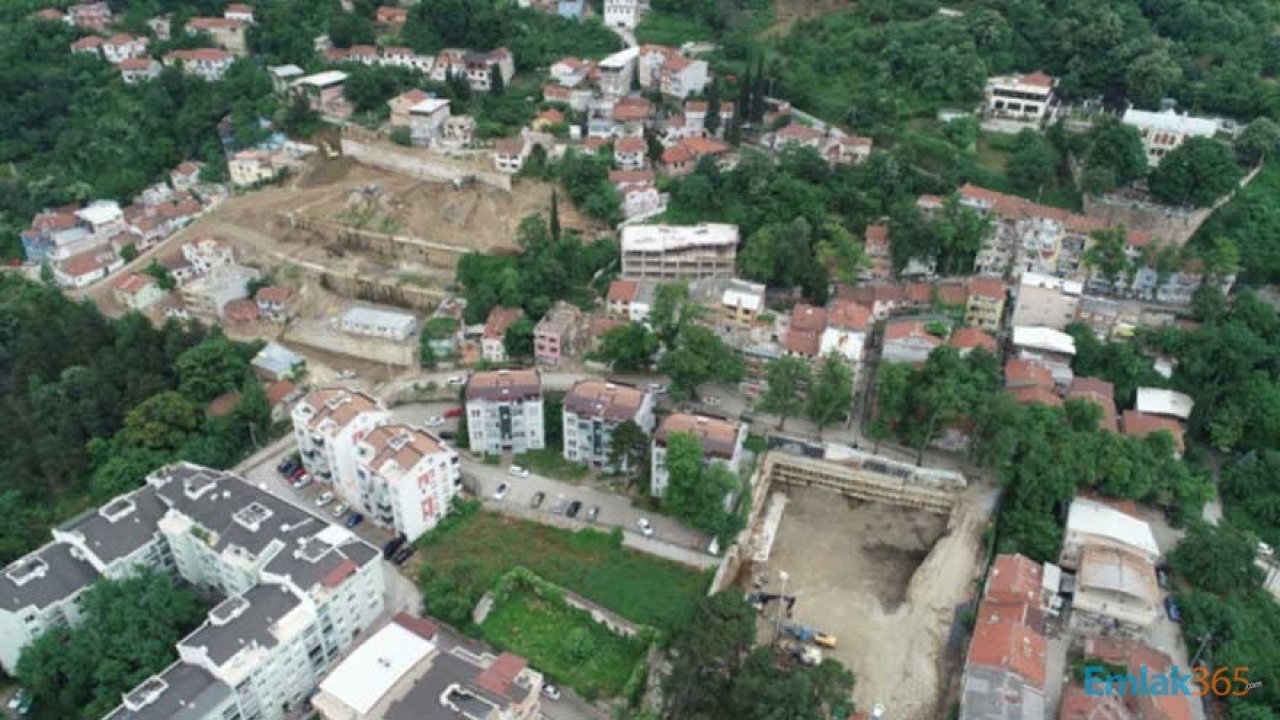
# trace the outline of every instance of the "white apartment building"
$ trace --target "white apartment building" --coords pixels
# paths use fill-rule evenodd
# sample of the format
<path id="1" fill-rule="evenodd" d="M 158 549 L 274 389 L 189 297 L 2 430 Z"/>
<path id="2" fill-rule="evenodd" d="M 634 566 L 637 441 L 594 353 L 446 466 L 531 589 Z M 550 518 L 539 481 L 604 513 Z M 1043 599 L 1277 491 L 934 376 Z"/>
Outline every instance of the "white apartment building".
<path id="1" fill-rule="evenodd" d="M 632 225 L 624 227 L 621 232 L 622 277 L 629 279 L 663 281 L 734 277 L 739 231 L 736 225 L 708 223 L 689 226 L 655 225 Z"/>
<path id="2" fill-rule="evenodd" d="M 612 430 L 627 420 L 635 422 L 645 433 L 650 433 L 654 426 L 653 393 L 634 386 L 593 378 L 580 381 L 573 386 L 563 401 L 563 456 L 570 461 L 607 466 Z"/>
<path id="3" fill-rule="evenodd" d="M 650 492 L 655 497 L 664 497 L 669 483 L 669 476 L 665 461 L 668 440 L 673 433 L 686 433 L 697 437 L 702 447 L 704 463 L 722 462 L 736 475 L 739 469 L 743 446 L 747 433 L 747 428 L 745 424 L 716 417 L 695 414 L 675 413 L 665 417 L 659 425 L 653 436 L 651 447 L 651 481 Z"/>
<path id="4" fill-rule="evenodd" d="M 167 67 L 176 66 L 181 68 L 184 73 L 195 75 L 209 81 L 220 80 L 235 59 L 233 55 L 225 50 L 214 48 L 199 48 L 187 50 L 174 50 L 167 53 L 162 58 L 163 64 Z"/>
<path id="5" fill-rule="evenodd" d="M 368 518 L 380 525 L 391 528 L 411 541 L 435 527 L 448 512 L 452 500 L 462 487 L 458 455 L 452 448 L 423 430 L 389 423 L 376 428 L 360 440 L 356 448 L 357 467 L 355 482 L 360 494 L 341 496 L 352 507 L 361 508 Z M 344 491 L 347 482 L 334 485 Z"/>
<path id="6" fill-rule="evenodd" d="M 544 407 L 540 372 L 535 369 L 520 370 L 503 370 L 473 373 L 468 380 L 465 392 L 469 446 L 473 451 L 489 454 L 499 454 L 506 450 L 518 453 L 545 448 Z"/>
<path id="7" fill-rule="evenodd" d="M 985 108 L 988 115 L 996 118 L 1038 124 L 1050 114 L 1054 101 L 1053 92 L 1056 80 L 1043 72 L 989 77 L 984 90 Z"/>
<path id="8" fill-rule="evenodd" d="M 297 403 L 292 410 L 292 420 L 296 442 L 303 464 L 314 478 L 340 487 L 339 491 L 346 497 L 359 497 L 361 493 L 355 480 L 357 465 L 355 450 L 356 443 L 377 427 L 389 421 L 390 415 L 381 402 L 366 394 L 341 388 L 315 390 Z"/>
<path id="9" fill-rule="evenodd" d="M 1139 130 L 1147 156 L 1148 164 L 1153 167 L 1158 165 L 1165 155 L 1191 137 L 1213 137 L 1217 131 L 1219 123 L 1215 120 L 1195 117 L 1184 113 L 1180 114 L 1171 108 L 1157 112 L 1139 110 L 1128 108 L 1122 118 L 1122 122 Z"/>
<path id="10" fill-rule="evenodd" d="M 6 591 L 0 609 L 0 657 L 9 671 L 27 642 L 52 623 L 73 623 L 81 619 L 75 599 L 98 577 L 122 578 L 143 568 L 175 572 L 187 582 L 225 596 L 204 625 L 178 644 L 180 661 L 137 686 L 109 716 L 110 720 L 159 720 L 179 717 L 200 720 L 279 720 L 303 702 L 325 670 L 383 610 L 382 563 L 378 549 L 342 529 L 231 474 L 181 462 L 153 472 L 143 487 L 79 516 L 54 531 L 54 542 L 9 566 L 0 581 Z"/>
<path id="11" fill-rule="evenodd" d="M 635 28 L 638 24 L 642 11 L 647 8 L 648 3 L 644 0 L 604 0 L 604 21 L 606 25 L 624 28 Z"/>
<path id="12" fill-rule="evenodd" d="M 633 78 L 640 51 L 636 48 L 628 48 L 617 52 L 601 60 L 596 66 L 599 73 L 599 86 L 606 99 L 615 99 L 623 97 L 630 93 Z M 606 15 L 608 12 L 608 5 L 606 5 Z"/>

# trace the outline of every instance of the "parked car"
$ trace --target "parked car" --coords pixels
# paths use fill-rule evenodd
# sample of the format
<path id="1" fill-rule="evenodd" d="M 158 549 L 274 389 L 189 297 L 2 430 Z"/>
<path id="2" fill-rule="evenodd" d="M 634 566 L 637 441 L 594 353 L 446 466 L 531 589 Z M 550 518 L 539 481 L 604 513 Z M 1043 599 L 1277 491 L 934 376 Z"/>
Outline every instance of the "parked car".
<path id="1" fill-rule="evenodd" d="M 283 476 L 288 477 L 298 468 L 299 464 L 292 458 L 287 458 L 277 466 L 277 471 Z"/>
<path id="2" fill-rule="evenodd" d="M 466 380 L 465 376 L 457 375 L 448 377 L 446 381 L 446 385 L 451 386 L 460 386 L 465 384 Z"/>
<path id="3" fill-rule="evenodd" d="M 570 503 L 566 511 L 566 516 L 570 518 L 575 518 L 580 511 L 584 503 L 575 500 Z"/>
<path id="4" fill-rule="evenodd" d="M 384 558 L 389 559 L 394 556 L 397 550 L 405 543 L 406 539 L 403 535 L 399 535 L 386 543 L 382 550 Z"/>
<path id="5" fill-rule="evenodd" d="M 495 501 L 503 501 L 509 490 L 509 484 L 504 482 L 499 485 L 494 492 L 493 495 Z"/>
<path id="6" fill-rule="evenodd" d="M 334 498 L 333 493 L 325 491 L 315 501 L 316 507 L 323 507 L 331 502 Z"/>
<path id="7" fill-rule="evenodd" d="M 426 418 L 422 425 L 428 428 L 433 428 L 443 426 L 445 423 L 444 418 L 437 416 Z"/>
<path id="8" fill-rule="evenodd" d="M 662 395 L 666 393 L 666 388 L 660 383 L 652 382 L 648 384 L 648 388 L 656 394 Z"/>
<path id="9" fill-rule="evenodd" d="M 529 476 L 529 471 L 521 466 L 517 465 L 512 465 L 509 469 L 509 474 L 516 477 L 524 478 Z"/>
<path id="10" fill-rule="evenodd" d="M 544 684 L 542 688 L 542 694 L 549 699 L 554 700 L 559 700 L 561 697 L 561 692 L 558 687 L 552 684 Z"/>
<path id="11" fill-rule="evenodd" d="M 440 439 L 447 440 L 452 440 L 456 439 L 456 432 L 447 430 L 442 430 L 437 433 Z"/>
<path id="12" fill-rule="evenodd" d="M 820 646 L 828 648 L 835 648 L 837 642 L 835 636 L 821 632 L 816 632 L 812 639 L 814 643 Z"/>
<path id="13" fill-rule="evenodd" d="M 349 506 L 344 503 L 338 503 L 333 507 L 331 511 L 334 517 L 340 517 L 348 510 Z"/>
<path id="14" fill-rule="evenodd" d="M 455 406 L 456 407 L 451 407 L 445 410 L 443 417 L 447 419 L 456 418 L 462 415 L 462 408 Z"/>
<path id="15" fill-rule="evenodd" d="M 295 489 L 302 489 L 312 482 L 312 478 L 309 473 L 304 471 L 291 481 L 291 486 Z"/>
<path id="16" fill-rule="evenodd" d="M 301 476 L 307 473 L 305 467 L 299 465 L 290 472 L 289 477 L 292 480 L 296 480 Z"/>
<path id="17" fill-rule="evenodd" d="M 1180 623 L 1181 615 L 1180 610 L 1173 596 L 1167 596 L 1165 600 L 1165 607 L 1170 620 L 1176 623 Z"/>
<path id="18" fill-rule="evenodd" d="M 652 525 L 648 519 L 642 517 L 636 522 L 640 530 L 645 537 L 652 537 L 654 532 Z"/>
<path id="19" fill-rule="evenodd" d="M 586 520 L 593 523 L 597 521 L 599 514 L 601 508 L 597 505 L 593 505 L 587 513 Z"/>
<path id="20" fill-rule="evenodd" d="M 392 562 L 397 565 L 401 565 L 416 553 L 416 547 L 410 544 L 398 550 L 392 558 Z"/>
<path id="21" fill-rule="evenodd" d="M 534 494 L 530 504 L 533 509 L 539 508 L 542 504 L 545 498 L 545 492 L 539 491 Z"/>
<path id="22" fill-rule="evenodd" d="M 358 525 L 363 521 L 363 515 L 358 512 L 350 514 L 345 523 L 346 528 L 353 528 Z"/>
<path id="23" fill-rule="evenodd" d="M 20 688 L 15 693 L 8 701 L 7 706 L 9 710 L 14 711 L 22 704 L 25 698 L 25 690 Z"/>

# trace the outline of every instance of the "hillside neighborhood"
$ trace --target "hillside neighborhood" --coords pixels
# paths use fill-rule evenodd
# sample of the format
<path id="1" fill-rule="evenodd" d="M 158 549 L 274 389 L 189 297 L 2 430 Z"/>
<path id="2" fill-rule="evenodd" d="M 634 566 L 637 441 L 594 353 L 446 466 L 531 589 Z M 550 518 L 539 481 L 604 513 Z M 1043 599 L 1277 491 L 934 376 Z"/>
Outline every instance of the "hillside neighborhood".
<path id="1" fill-rule="evenodd" d="M 1153 2 L 798 3 L 793 0 L 310 0 L 66 2 L 17 0 L 0 12 L 4 117 L 0 297 L 1 476 L 0 693 L 12 718 L 240 720 L 466 718 L 476 720 L 1274 720 L 1280 717 L 1280 444 L 1279 98 L 1271 35 L 1280 15 L 1266 0 Z"/>

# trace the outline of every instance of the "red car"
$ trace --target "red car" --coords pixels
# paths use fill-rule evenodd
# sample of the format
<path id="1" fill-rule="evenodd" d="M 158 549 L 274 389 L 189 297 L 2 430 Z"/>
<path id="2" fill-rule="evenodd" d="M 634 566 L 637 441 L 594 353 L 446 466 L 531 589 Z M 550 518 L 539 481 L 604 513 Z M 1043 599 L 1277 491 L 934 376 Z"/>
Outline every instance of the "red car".
<path id="1" fill-rule="evenodd" d="M 455 418 L 460 416 L 463 411 L 461 407 L 451 407 L 444 412 L 443 415 L 444 418 Z"/>
<path id="2" fill-rule="evenodd" d="M 305 467 L 299 466 L 294 472 L 290 474 L 290 480 L 296 480 L 306 473 Z"/>

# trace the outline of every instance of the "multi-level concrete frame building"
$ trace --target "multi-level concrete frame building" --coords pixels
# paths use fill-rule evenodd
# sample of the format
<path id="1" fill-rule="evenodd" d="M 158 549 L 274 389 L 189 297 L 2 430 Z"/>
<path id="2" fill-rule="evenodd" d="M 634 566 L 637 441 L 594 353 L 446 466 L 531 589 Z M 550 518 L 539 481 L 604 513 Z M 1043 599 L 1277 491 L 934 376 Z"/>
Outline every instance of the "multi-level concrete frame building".
<path id="1" fill-rule="evenodd" d="M 734 277 L 736 253 L 739 237 L 737 225 L 704 223 L 692 226 L 650 225 L 632 225 L 623 228 L 621 233 L 622 275 L 625 279 L 663 281 Z"/>
<path id="2" fill-rule="evenodd" d="M 573 386 L 563 400 L 563 456 L 570 461 L 607 466 L 612 433 L 617 426 L 629 420 L 635 422 L 646 434 L 652 431 L 654 425 L 653 404 L 653 393 L 630 385 L 592 378 L 580 381 Z"/>
<path id="3" fill-rule="evenodd" d="M 411 541 L 436 526 L 449 510 L 451 501 L 462 488 L 458 454 L 453 449 L 423 430 L 395 424 L 387 424 L 374 429 L 359 442 L 356 449 L 357 465 L 356 478 L 359 494 L 342 498 L 355 507 L 361 507 L 374 522 L 393 529 Z"/>
<path id="4" fill-rule="evenodd" d="M 469 446 L 473 451 L 497 455 L 508 450 L 518 453 L 545 448 L 544 407 L 540 372 L 535 369 L 520 370 L 501 370 L 475 373 L 470 376 L 465 392 Z"/>
<path id="5" fill-rule="evenodd" d="M 316 479 L 342 486 L 338 489 L 346 498 L 359 497 L 361 493 L 355 481 L 356 475 L 355 449 L 358 442 L 376 427 L 388 422 L 390 415 L 379 401 L 363 393 L 342 388 L 329 388 L 314 391 L 297 403 L 291 412 L 296 441 L 304 466 Z"/>
<path id="6" fill-rule="evenodd" d="M 379 550 L 348 532 L 231 474 L 181 462 L 153 472 L 143 487 L 69 521 L 54 532 L 55 542 L 9 566 L 0 581 L 6 602 L 0 606 L 0 657 L 8 670 L 43 622 L 78 622 L 74 599 L 98 577 L 125 577 L 144 569 L 173 572 L 189 583 L 226 598 L 213 608 L 206 623 L 178 644 L 179 661 L 125 695 L 123 704 L 109 715 L 110 720 L 156 720 L 181 717 L 196 720 L 275 720 L 301 705 L 327 668 L 382 613 L 384 584 Z"/>

